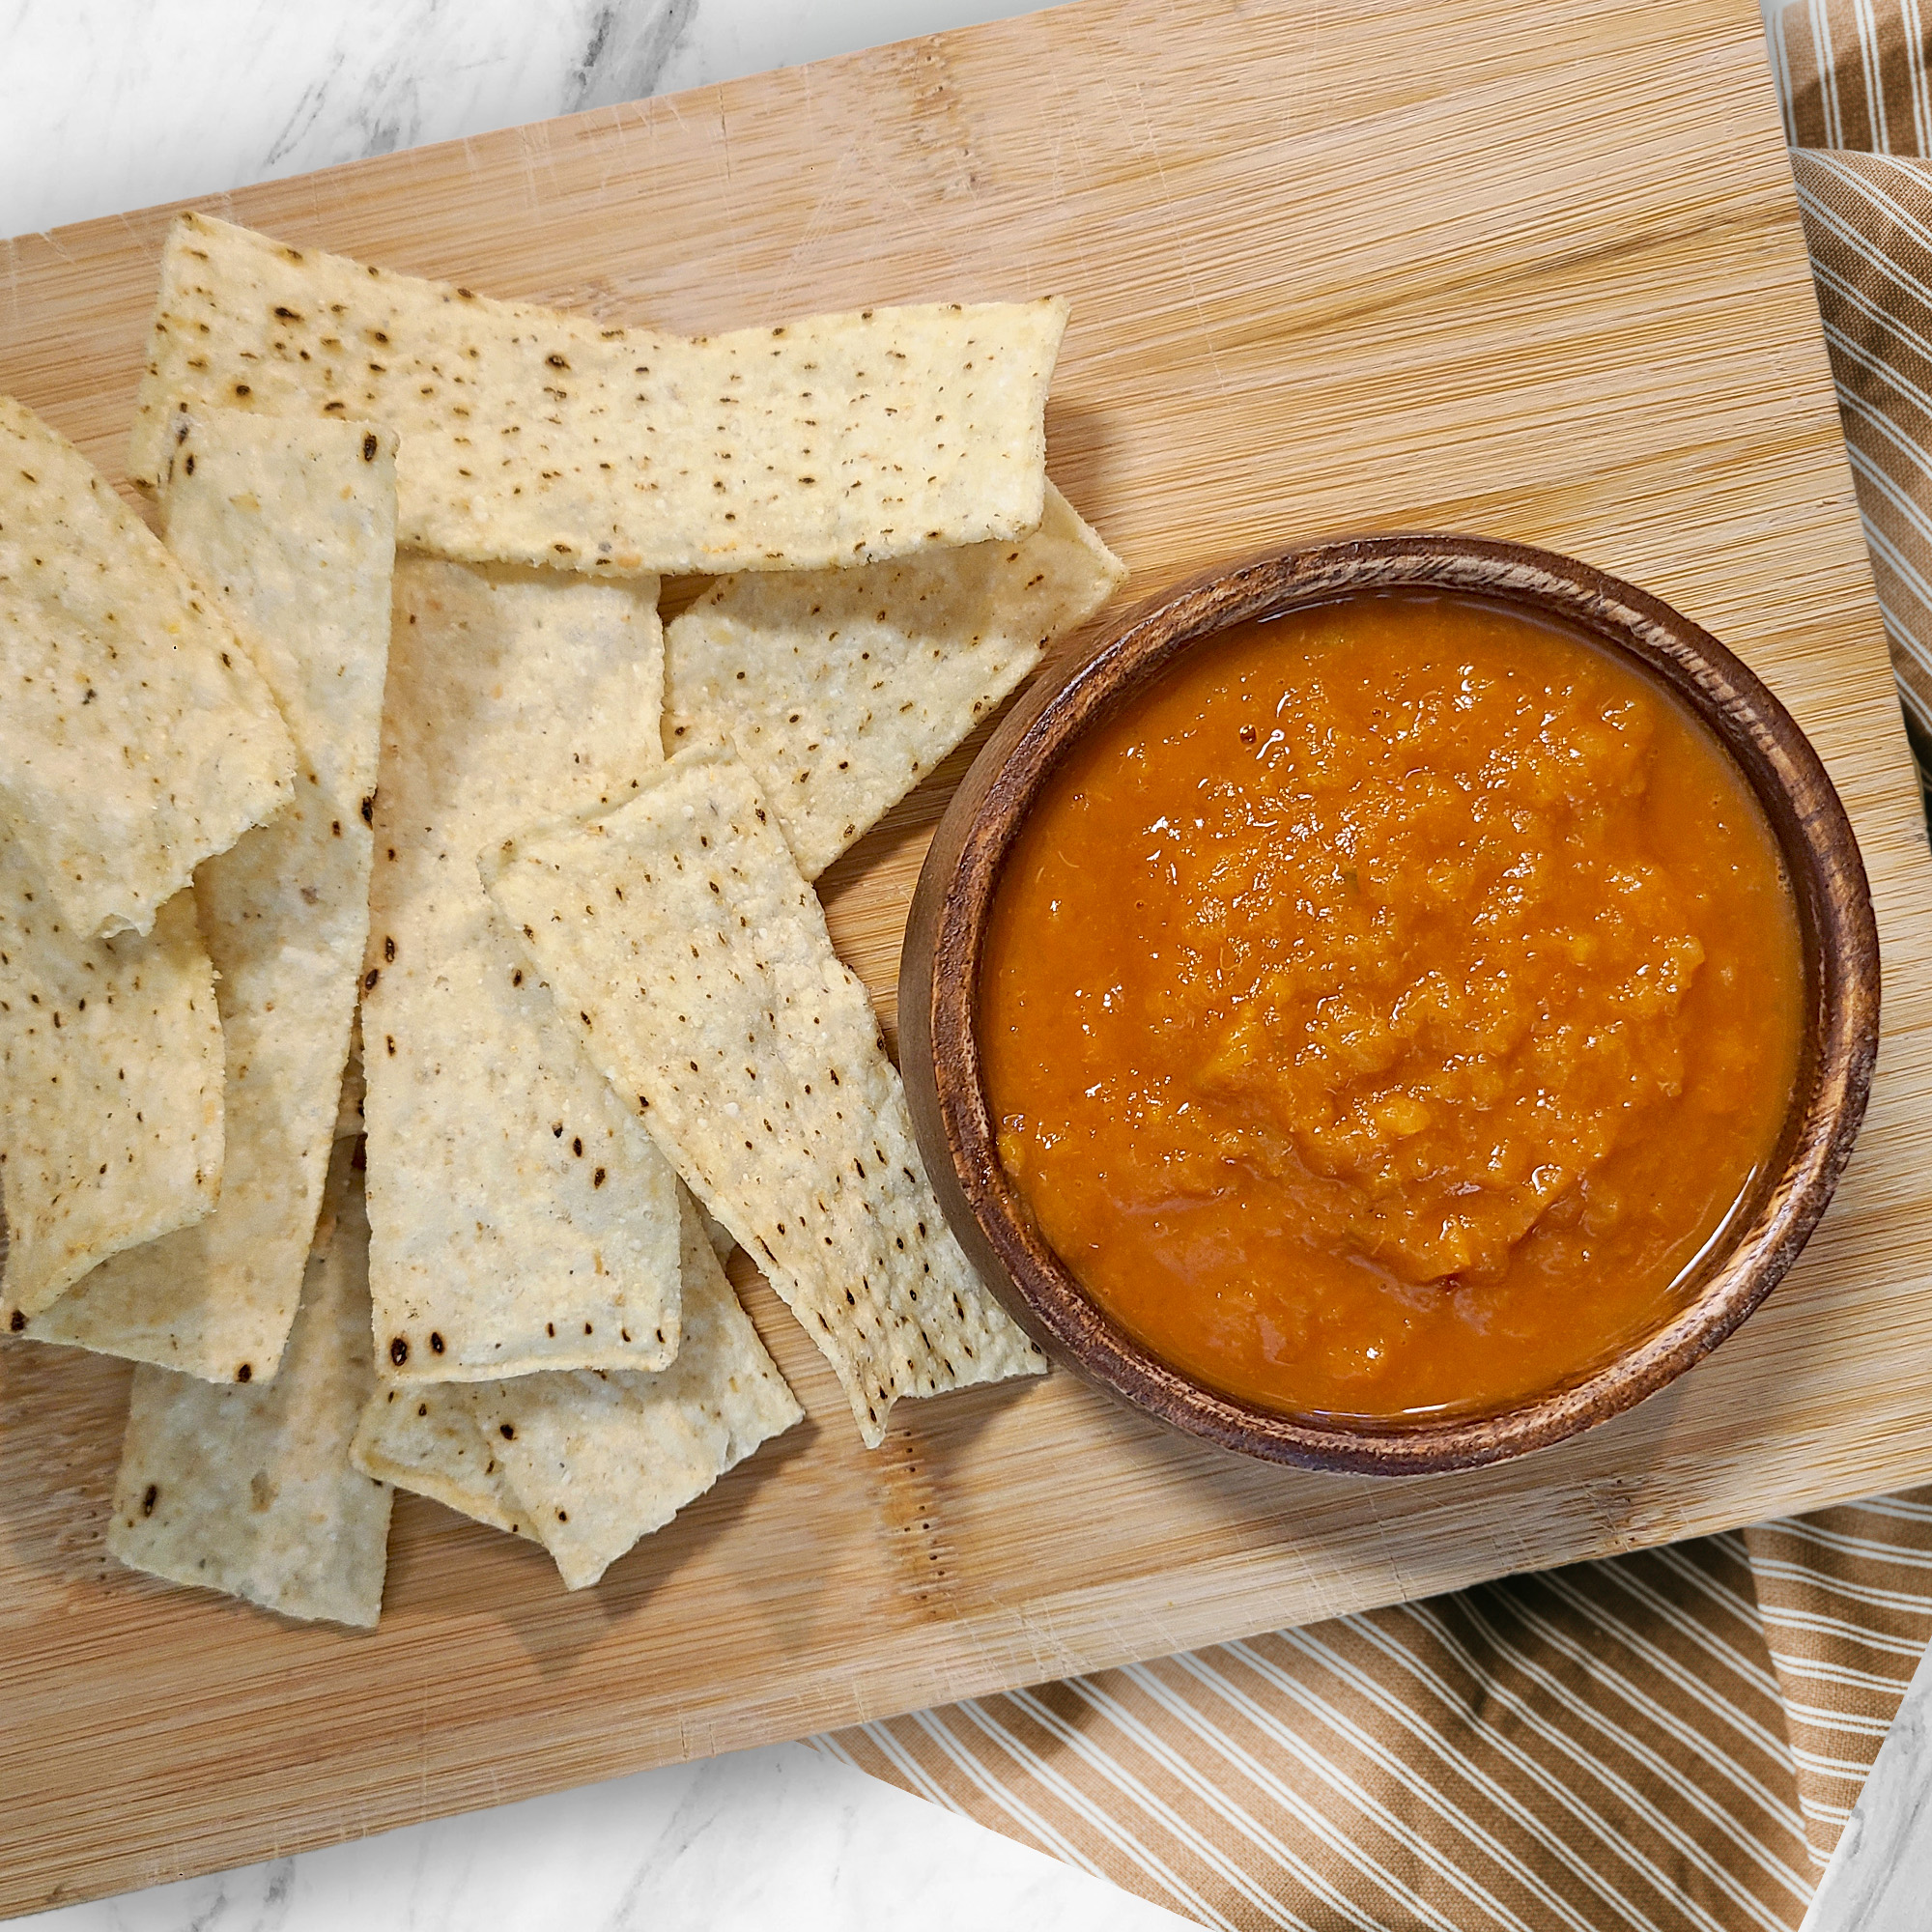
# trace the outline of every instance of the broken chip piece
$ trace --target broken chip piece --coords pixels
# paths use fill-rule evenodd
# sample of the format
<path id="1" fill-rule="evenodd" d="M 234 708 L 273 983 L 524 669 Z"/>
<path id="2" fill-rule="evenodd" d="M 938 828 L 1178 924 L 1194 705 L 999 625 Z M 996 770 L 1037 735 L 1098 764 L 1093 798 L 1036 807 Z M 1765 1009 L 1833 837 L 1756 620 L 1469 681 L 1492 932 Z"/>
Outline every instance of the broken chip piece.
<path id="1" fill-rule="evenodd" d="M 475 1386 L 475 1419 L 533 1533 L 554 1557 L 567 1589 L 586 1588 L 641 1537 L 659 1528 L 768 1439 L 797 1423 L 804 1414 L 733 1292 L 688 1193 L 680 1186 L 683 1337 L 675 1362 L 658 1374 L 546 1374 Z"/>
<path id="2" fill-rule="evenodd" d="M 492 1528 L 535 1539 L 476 1418 L 476 1395 L 482 1383 L 379 1385 L 365 1405 L 351 1449 L 351 1461 L 365 1474 L 429 1497 Z"/>

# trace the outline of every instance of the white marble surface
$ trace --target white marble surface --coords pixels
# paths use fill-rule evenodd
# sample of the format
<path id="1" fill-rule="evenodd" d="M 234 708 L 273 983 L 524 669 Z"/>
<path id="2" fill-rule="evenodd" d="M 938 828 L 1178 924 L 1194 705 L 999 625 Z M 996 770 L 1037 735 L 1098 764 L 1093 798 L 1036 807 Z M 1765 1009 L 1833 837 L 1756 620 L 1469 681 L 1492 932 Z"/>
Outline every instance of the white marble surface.
<path id="1" fill-rule="evenodd" d="M 1034 9 L 1026 0 L 0 0 L 0 235 L 11 235 L 241 185 L 641 96 L 666 93 Z"/>
<path id="2" fill-rule="evenodd" d="M 666 92 L 1028 10 L 1016 0 L 0 0 L 0 236 L 102 215 L 639 96 Z M 707 1932 L 920 1926 L 933 1932 L 1019 1924 L 1081 1932 L 1181 1925 L 1172 1915 L 799 1745 L 667 1770 L 34 1918 L 37 1932 L 429 1932 L 483 1926 L 516 1932 L 701 1926 Z"/>
<path id="3" fill-rule="evenodd" d="M 974 1932 L 1005 1926 L 1088 1932 L 1180 1932 L 1188 1921 L 797 1744 L 639 1775 L 629 1778 L 21 1920 L 35 1932 Z"/>
<path id="4" fill-rule="evenodd" d="M 1932 1648 L 1918 1668 L 1804 1920 L 1802 1932 L 1919 1932 L 1932 1923 Z"/>

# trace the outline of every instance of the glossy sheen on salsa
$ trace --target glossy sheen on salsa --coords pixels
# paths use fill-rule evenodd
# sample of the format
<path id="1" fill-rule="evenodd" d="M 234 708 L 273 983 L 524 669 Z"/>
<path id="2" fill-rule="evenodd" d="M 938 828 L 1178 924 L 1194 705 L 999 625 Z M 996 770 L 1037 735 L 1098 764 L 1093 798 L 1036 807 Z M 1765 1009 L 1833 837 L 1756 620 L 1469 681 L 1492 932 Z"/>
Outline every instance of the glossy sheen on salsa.
<path id="1" fill-rule="evenodd" d="M 1029 814 L 997 889 L 981 980 L 979 1037 L 1001 1159 L 1048 1240 L 1091 1295 L 1151 1351 L 1210 1385 L 1274 1409 L 1385 1418 L 1489 1406 L 1561 1384 L 1668 1315 L 1685 1274 L 1775 1151 L 1799 1062 L 1804 980 L 1795 916 L 1771 833 L 1736 769 L 1678 701 L 1601 646 L 1495 605 L 1393 594 L 1357 597 L 1228 632 L 1190 650 L 1151 690 L 1088 734 Z"/>

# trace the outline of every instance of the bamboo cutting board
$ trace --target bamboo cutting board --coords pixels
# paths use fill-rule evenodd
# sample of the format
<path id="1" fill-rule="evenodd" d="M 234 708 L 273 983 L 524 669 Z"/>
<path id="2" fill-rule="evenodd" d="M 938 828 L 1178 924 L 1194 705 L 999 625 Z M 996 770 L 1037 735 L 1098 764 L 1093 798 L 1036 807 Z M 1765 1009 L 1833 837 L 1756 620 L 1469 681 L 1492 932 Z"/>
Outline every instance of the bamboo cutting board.
<path id="1" fill-rule="evenodd" d="M 1168 1435 L 1058 1373 L 1039 1384 L 900 1406 L 887 1446 L 866 1456 L 818 1356 L 761 1284 L 749 1300 L 811 1418 L 575 1598 L 541 1553 L 399 1497 L 384 1622 L 368 1636 L 309 1628 L 117 1571 L 102 1545 L 128 1380 L 122 1366 L 19 1344 L 0 1350 L 0 1910 L 30 1910 L 606 1776 L 1746 1521 L 1932 1477 L 1932 877 L 1874 606 L 1755 9 L 1746 0 L 1531 8 L 1505 0 L 1093 0 L 1048 14 L 252 189 L 208 206 L 282 237 L 477 287 L 697 331 L 873 302 L 1069 294 L 1074 314 L 1048 420 L 1055 476 L 1133 567 L 1138 595 L 1261 547 L 1387 527 L 1464 529 L 1570 551 L 1659 592 L 1738 649 L 1787 700 L 1844 791 L 1871 870 L 1886 955 L 1886 1041 L 1865 1134 L 1827 1222 L 1774 1300 L 1707 1363 L 1628 1418 L 1510 1468 L 1397 1483 L 1254 1466 Z M 119 476 L 166 210 L 0 244 L 0 381 Z M 904 907 L 957 758 L 822 882 L 835 937 L 890 1014 Z"/>

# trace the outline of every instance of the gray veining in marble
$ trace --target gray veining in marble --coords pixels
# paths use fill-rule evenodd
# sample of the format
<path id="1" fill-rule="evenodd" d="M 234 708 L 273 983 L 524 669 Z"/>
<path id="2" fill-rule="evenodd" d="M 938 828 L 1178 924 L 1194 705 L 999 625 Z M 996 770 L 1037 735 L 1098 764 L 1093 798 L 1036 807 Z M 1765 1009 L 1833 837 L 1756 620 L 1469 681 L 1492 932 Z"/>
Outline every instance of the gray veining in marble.
<path id="1" fill-rule="evenodd" d="M 1932 1923 L 1932 1649 L 1928 1649 L 1916 1672 L 1804 1920 L 1803 1932 L 1921 1932 Z"/>
<path id="2" fill-rule="evenodd" d="M 262 181 L 647 95 L 665 93 L 1031 10 L 1027 0 L 0 0 L 0 235 L 11 235 Z"/>

